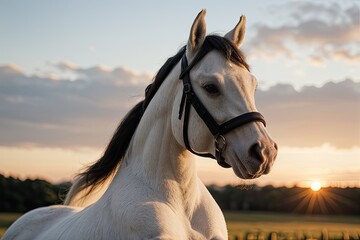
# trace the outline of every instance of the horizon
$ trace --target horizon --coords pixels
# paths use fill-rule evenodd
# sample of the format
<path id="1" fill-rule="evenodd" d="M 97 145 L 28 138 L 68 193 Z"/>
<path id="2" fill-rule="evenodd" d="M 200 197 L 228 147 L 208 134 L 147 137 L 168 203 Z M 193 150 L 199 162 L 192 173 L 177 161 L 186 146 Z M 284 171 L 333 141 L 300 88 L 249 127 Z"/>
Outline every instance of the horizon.
<path id="1" fill-rule="evenodd" d="M 85 166 L 99 158 L 121 119 L 143 95 L 145 88 L 168 57 L 173 55 L 186 43 L 192 22 L 201 9 L 207 9 L 206 17 L 208 34 L 215 33 L 222 35 L 233 28 L 242 14 L 247 16 L 247 32 L 242 49 L 259 83 L 255 98 L 258 110 L 267 118 L 267 129 L 279 146 L 279 153 L 272 170 L 268 175 L 246 182 L 251 183 L 289 186 L 296 183 L 309 188 L 313 181 L 320 181 L 321 185 L 338 184 L 342 186 L 360 186 L 360 33 L 360 6 L 358 1 L 304 1 L 300 2 L 272 0 L 265 3 L 228 1 L 226 5 L 213 2 L 188 1 L 184 4 L 165 2 L 142 2 L 142 7 L 137 3 L 110 0 L 105 4 L 94 2 L 65 0 L 60 2 L 32 1 L 22 3 L 9 1 L 1 3 L 0 14 L 0 87 L 0 174 L 45 179 L 53 183 L 66 179 L 70 180 Z M 214 183 L 221 185 L 244 183 L 231 170 L 221 169 L 214 160 L 196 158 L 199 176 L 206 185 Z"/>
<path id="2" fill-rule="evenodd" d="M 229 186 L 234 188 L 238 188 L 242 190 L 247 190 L 251 189 L 255 187 L 262 188 L 270 187 L 277 188 L 297 188 L 310 189 L 314 192 L 320 191 L 324 189 L 331 188 L 339 188 L 343 189 L 346 188 L 355 189 L 359 189 L 360 185 L 341 185 L 341 183 L 330 183 L 326 185 L 320 185 L 318 190 L 314 190 L 311 185 L 314 182 L 311 182 L 309 186 L 298 183 L 279 185 L 268 183 L 264 183 L 250 182 L 245 180 L 241 183 L 237 184 L 232 183 L 228 183 L 224 185 L 217 185 L 216 183 L 210 184 L 205 184 L 206 187 L 225 188 Z M 37 176 L 32 177 L 24 176 L 11 175 L 7 175 L 1 172 L 0 171 L 0 175 L 6 178 L 11 178 L 16 179 L 22 181 L 30 180 L 31 181 L 44 181 L 48 182 L 53 185 L 58 185 L 72 183 L 74 181 L 70 179 L 66 180 L 66 179 L 58 181 L 52 181 L 46 178 L 36 177 Z"/>

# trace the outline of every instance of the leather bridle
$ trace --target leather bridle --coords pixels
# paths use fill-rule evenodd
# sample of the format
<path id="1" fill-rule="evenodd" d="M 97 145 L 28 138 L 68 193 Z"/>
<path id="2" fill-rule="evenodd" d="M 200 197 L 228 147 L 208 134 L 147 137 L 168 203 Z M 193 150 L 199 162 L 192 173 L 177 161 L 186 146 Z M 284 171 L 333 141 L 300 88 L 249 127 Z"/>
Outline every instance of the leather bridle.
<path id="1" fill-rule="evenodd" d="M 179 78 L 183 83 L 183 92 L 179 112 L 180 121 L 184 113 L 183 132 L 183 137 L 186 148 L 191 152 L 199 156 L 216 159 L 219 165 L 225 168 L 230 168 L 231 166 L 225 162 L 225 160 L 222 155 L 227 145 L 225 134 L 234 129 L 254 121 L 260 121 L 266 126 L 265 118 L 258 112 L 247 112 L 236 117 L 221 124 L 218 124 L 194 92 L 191 82 L 190 75 L 190 70 L 212 49 L 210 48 L 200 55 L 196 56 L 189 66 L 185 52 L 181 61 L 181 73 Z M 197 113 L 207 126 L 214 137 L 215 149 L 215 157 L 210 153 L 199 153 L 192 149 L 189 142 L 188 135 L 189 118 L 191 106 L 195 109 Z"/>

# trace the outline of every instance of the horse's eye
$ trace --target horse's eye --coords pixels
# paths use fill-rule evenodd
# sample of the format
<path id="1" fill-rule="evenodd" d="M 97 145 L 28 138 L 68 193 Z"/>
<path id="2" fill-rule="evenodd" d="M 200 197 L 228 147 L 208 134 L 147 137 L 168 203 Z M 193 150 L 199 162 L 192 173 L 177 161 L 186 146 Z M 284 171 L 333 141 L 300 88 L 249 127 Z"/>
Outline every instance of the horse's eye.
<path id="1" fill-rule="evenodd" d="M 217 86 L 213 84 L 208 84 L 203 87 L 208 93 L 213 95 L 217 94 L 221 93 L 220 92 Z"/>

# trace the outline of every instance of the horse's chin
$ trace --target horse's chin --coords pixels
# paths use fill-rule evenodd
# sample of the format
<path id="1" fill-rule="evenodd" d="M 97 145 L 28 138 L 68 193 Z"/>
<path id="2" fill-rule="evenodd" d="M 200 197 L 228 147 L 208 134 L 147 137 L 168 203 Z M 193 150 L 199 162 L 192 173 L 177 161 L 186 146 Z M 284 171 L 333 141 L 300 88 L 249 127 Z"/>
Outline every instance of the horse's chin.
<path id="1" fill-rule="evenodd" d="M 252 164 L 254 165 L 247 164 L 242 162 L 239 157 L 235 157 L 231 163 L 230 164 L 236 176 L 242 179 L 255 179 L 261 176 L 270 172 L 270 164 Z"/>

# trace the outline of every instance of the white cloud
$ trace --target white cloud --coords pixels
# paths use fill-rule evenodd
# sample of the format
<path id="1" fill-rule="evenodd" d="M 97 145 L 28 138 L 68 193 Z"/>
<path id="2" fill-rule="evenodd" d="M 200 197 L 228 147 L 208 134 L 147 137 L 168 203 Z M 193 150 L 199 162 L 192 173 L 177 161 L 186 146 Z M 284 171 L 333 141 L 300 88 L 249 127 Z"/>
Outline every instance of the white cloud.
<path id="1" fill-rule="evenodd" d="M 142 84 L 144 81 L 144 79 L 148 79 L 152 77 L 150 74 L 144 73 L 139 73 L 129 68 L 125 67 L 119 67 L 112 69 L 105 65 L 100 64 L 93 67 L 85 68 L 78 67 L 77 65 L 70 62 L 61 62 L 61 63 L 53 65 L 57 68 L 62 71 L 71 72 L 69 73 L 75 74 L 77 79 L 81 79 L 87 81 L 103 82 L 107 82 L 121 86 L 134 85 Z"/>
<path id="2" fill-rule="evenodd" d="M 256 31 L 255 35 L 250 41 L 251 56 L 256 57 L 260 57 L 271 58 L 283 55 L 287 57 L 292 57 L 298 53 L 304 48 L 311 51 L 309 58 L 310 62 L 318 64 L 331 60 L 344 60 L 351 63 L 358 63 L 360 52 L 359 46 L 360 44 L 360 34 L 359 7 L 355 4 L 346 8 L 336 3 L 330 4 L 324 4 L 300 1 L 302 2 L 293 2 L 281 5 L 272 6 L 268 11 L 280 15 L 285 13 L 290 15 L 293 19 L 279 26 L 271 26 L 267 24 L 259 24 L 255 26 Z"/>
<path id="3" fill-rule="evenodd" d="M 295 90 L 292 85 L 286 84 L 279 84 L 266 91 L 258 91 L 257 96 L 257 104 L 260 111 L 264 114 L 268 121 L 268 127 L 274 138 L 278 141 L 280 146 L 312 147 L 327 143 L 337 147 L 345 147 L 360 146 L 360 83 L 348 79 L 337 83 L 329 82 L 321 87 L 308 86 L 304 87 L 299 91 Z"/>
<path id="4" fill-rule="evenodd" d="M 78 66 L 75 64 L 71 62 L 67 61 L 62 61 L 64 62 L 61 62 L 57 64 L 54 65 L 61 70 L 66 71 L 76 71 L 77 68 L 78 70 Z"/>
<path id="5" fill-rule="evenodd" d="M 56 81 L 43 77 L 25 75 L 18 67 L 12 65 L 0 66 L 0 146 L 39 146 L 72 148 L 77 147 L 84 147 L 105 146 L 107 142 L 121 119 L 132 106 L 143 97 L 145 87 L 152 80 L 147 74 L 137 73 L 132 70 L 121 67 L 112 69 L 99 66 L 84 68 L 79 67 L 74 64 L 62 63 L 56 66 L 63 71 L 70 71 L 78 75 L 77 80 L 60 79 Z M 279 84 L 263 91 L 257 90 L 257 106 L 267 119 L 269 131 L 281 146 L 309 147 L 321 145 L 327 143 L 337 147 L 345 147 L 360 146 L 359 132 L 360 112 L 360 84 L 348 79 L 338 83 L 329 82 L 321 87 L 308 86 L 297 92 L 292 85 L 284 84 Z"/>
<path id="6" fill-rule="evenodd" d="M 40 145 L 65 147 L 80 146 L 92 146 L 105 145 L 120 119 L 135 102 L 142 98 L 145 87 L 152 79 L 146 74 L 138 74 L 128 69 L 118 68 L 113 70 L 100 67 L 82 68 L 72 65 L 61 63 L 58 68 L 74 72 L 79 75 L 76 81 L 68 81 L 68 79 L 61 79 L 55 81 L 49 76 L 27 76 L 18 68 L 12 65 L 0 66 L 0 127 L 1 131 L 0 138 L 0 145 Z"/>

